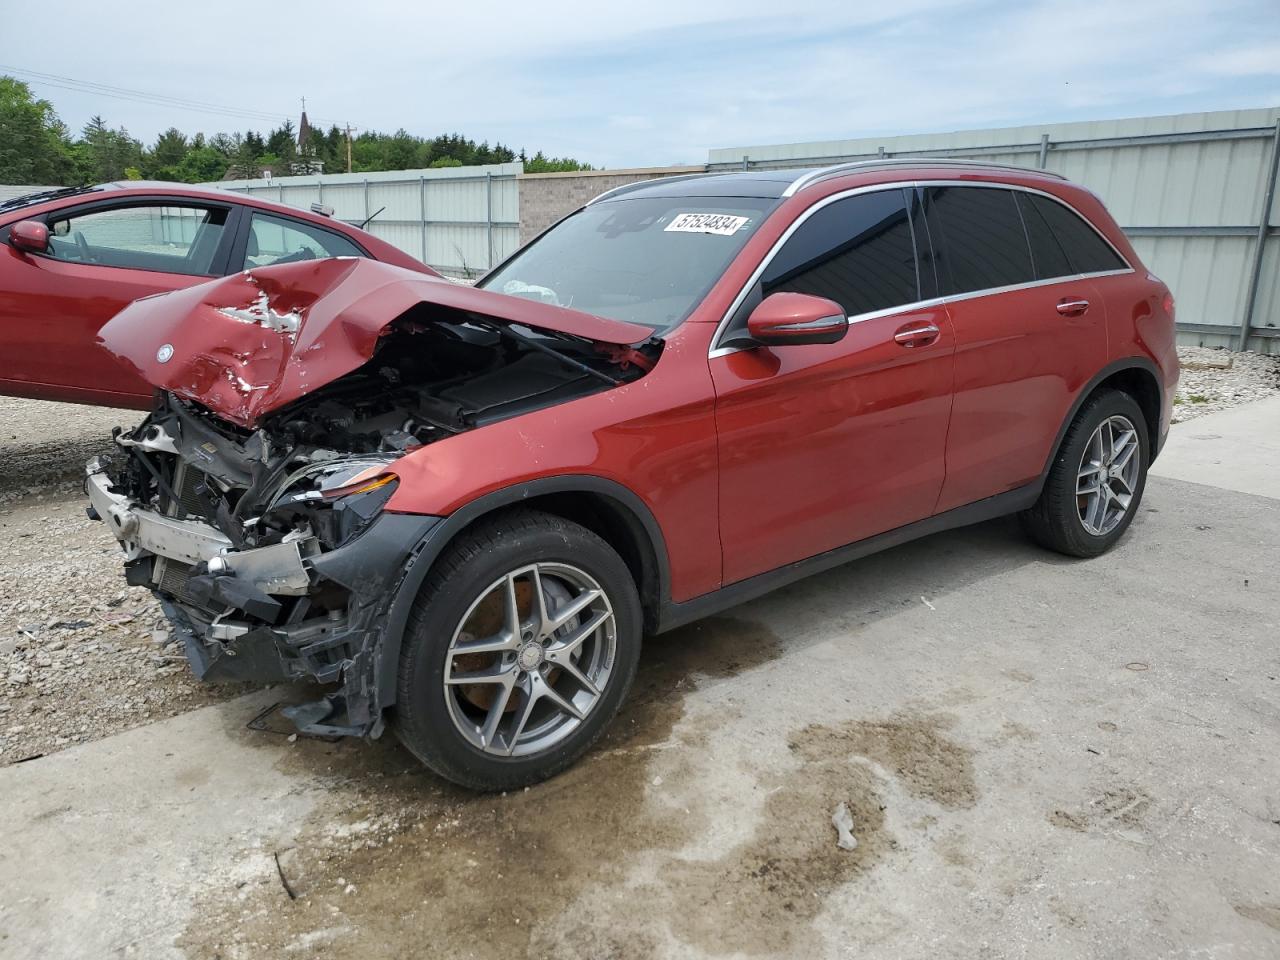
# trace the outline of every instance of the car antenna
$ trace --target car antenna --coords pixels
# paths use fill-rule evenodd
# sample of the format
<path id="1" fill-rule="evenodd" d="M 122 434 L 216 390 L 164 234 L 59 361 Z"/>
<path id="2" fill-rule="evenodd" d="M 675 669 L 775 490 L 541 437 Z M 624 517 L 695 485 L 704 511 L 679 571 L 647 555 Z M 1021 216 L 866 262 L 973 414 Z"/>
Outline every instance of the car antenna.
<path id="1" fill-rule="evenodd" d="M 381 208 L 380 208 L 362 222 L 359 227 L 360 229 L 364 229 L 373 219 L 386 209 L 385 205 Z"/>

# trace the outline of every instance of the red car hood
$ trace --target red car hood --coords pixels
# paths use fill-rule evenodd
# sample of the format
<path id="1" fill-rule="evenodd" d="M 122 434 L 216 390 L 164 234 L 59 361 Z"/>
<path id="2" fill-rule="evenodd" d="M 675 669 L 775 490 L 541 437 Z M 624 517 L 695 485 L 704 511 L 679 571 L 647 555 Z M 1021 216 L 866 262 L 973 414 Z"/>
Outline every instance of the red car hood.
<path id="1" fill-rule="evenodd" d="M 200 403 L 232 422 L 251 428 L 263 416 L 356 369 L 372 356 L 380 338 L 405 311 L 425 303 L 482 316 L 489 321 L 566 333 L 602 344 L 623 345 L 640 343 L 652 335 L 654 329 L 449 282 L 369 259 L 344 258 L 309 261 L 252 270 L 133 302 L 100 329 L 100 345 L 154 386 Z"/>

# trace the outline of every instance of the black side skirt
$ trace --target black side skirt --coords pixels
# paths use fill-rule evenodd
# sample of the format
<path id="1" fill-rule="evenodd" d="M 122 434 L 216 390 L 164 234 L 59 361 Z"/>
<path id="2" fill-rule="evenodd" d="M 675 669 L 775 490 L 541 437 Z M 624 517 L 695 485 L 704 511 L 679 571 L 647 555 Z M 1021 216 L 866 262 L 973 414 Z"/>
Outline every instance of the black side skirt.
<path id="1" fill-rule="evenodd" d="M 1039 497 L 1043 484 L 1043 477 L 1024 486 L 897 528 L 737 582 L 684 602 L 666 601 L 659 612 L 658 634 L 722 611 L 809 576 L 866 556 L 936 533 L 981 522 L 1030 508 Z"/>

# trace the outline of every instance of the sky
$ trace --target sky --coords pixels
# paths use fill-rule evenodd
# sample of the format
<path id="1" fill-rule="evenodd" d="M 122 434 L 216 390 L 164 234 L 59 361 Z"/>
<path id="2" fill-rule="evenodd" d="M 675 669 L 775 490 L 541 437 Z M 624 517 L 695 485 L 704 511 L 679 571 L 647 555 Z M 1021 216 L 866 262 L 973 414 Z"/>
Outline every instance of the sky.
<path id="1" fill-rule="evenodd" d="M 384 0 L 198 4 L 141 0 L 121 8 L 73 0 L 39 4 L 0 0 L 0 70 L 25 78 L 75 132 L 95 113 L 147 143 L 171 125 L 190 133 L 270 128 L 273 117 L 297 119 L 304 95 L 312 122 L 429 136 L 449 132 L 612 168 L 704 162 L 711 148 L 1280 105 L 1280 0 L 1084 0 L 1080 2 L 905 0 L 889 3 L 729 0 L 645 0 L 641 3 L 565 0 L 397 3 Z M 135 102 L 24 75 L 25 71 L 230 108 L 237 116 Z"/>

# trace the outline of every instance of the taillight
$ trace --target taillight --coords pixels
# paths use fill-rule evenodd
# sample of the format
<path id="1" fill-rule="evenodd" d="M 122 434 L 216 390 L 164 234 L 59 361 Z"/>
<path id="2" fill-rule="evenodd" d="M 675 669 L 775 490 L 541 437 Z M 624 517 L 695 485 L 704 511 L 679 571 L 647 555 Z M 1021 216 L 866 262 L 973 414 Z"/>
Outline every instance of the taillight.
<path id="1" fill-rule="evenodd" d="M 1162 304 L 1163 309 L 1167 316 L 1174 317 L 1175 305 L 1174 299 L 1170 291 L 1166 290 L 1163 297 Z"/>

